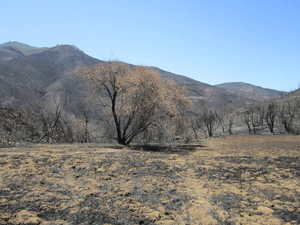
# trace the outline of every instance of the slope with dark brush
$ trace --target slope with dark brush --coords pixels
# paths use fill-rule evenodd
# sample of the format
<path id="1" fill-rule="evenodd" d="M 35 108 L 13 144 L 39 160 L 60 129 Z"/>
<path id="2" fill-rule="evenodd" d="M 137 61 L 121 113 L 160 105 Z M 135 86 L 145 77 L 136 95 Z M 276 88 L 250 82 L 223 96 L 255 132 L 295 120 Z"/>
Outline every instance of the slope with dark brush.
<path id="1" fill-rule="evenodd" d="M 45 47 L 40 48 L 36 47 L 21 43 L 15 41 L 13 42 L 7 42 L 3 44 L 0 44 L 0 48 L 7 47 L 11 47 L 18 51 L 22 52 L 25 55 L 29 55 L 39 53 L 43 51 L 48 49 L 49 48 Z"/>
<path id="2" fill-rule="evenodd" d="M 21 106 L 26 104 L 33 109 L 44 100 L 51 98 L 55 95 L 60 96 L 64 96 L 70 90 L 74 92 L 79 91 L 80 88 L 76 87 L 81 84 L 74 78 L 75 71 L 81 66 L 85 66 L 98 63 L 100 61 L 85 54 L 74 47 L 66 45 L 67 46 L 57 46 L 38 53 L 25 56 L 20 53 L 17 56 L 17 51 L 9 47 L 0 48 L 0 55 L 7 55 L 11 55 L 10 60 L 7 60 L 8 57 L 1 57 L 2 61 L 0 65 L 0 95 L 1 105 L 8 105 Z M 10 48 L 8 52 L 7 48 Z"/>
<path id="3" fill-rule="evenodd" d="M 272 89 L 264 88 L 250 84 L 242 82 L 230 82 L 226 83 L 215 85 L 215 86 L 223 89 L 231 93 L 235 94 L 239 96 L 248 98 L 253 100 L 256 101 L 268 100 L 276 98 L 280 96 L 286 92 L 283 92 Z"/>
<path id="4" fill-rule="evenodd" d="M 13 59 L 18 58 L 24 57 L 24 54 L 21 52 L 17 50 L 10 46 L 4 46 L 6 47 L 1 47 L 0 50 L 0 64 L 5 63 L 7 61 L 9 61 Z"/>
<path id="5" fill-rule="evenodd" d="M 173 80 L 179 84 L 183 85 L 187 88 L 189 98 L 194 102 L 195 108 L 199 110 L 205 106 L 212 108 L 234 108 L 243 106 L 245 104 L 250 104 L 256 101 L 245 96 L 240 96 L 233 93 L 227 91 L 221 88 L 217 87 L 204 83 L 195 80 L 182 75 L 178 75 L 162 70 L 158 68 L 154 68 L 158 70 L 161 75 L 169 79 Z"/>
<path id="6" fill-rule="evenodd" d="M 17 42 L 10 42 L 0 45 L 0 97 L 1 105 L 11 104 L 9 105 L 20 106 L 26 104 L 30 105 L 30 109 L 35 109 L 42 101 L 48 108 L 55 95 L 60 97 L 67 96 L 73 101 L 74 105 L 80 105 L 84 100 L 84 88 L 82 82 L 76 78 L 76 73 L 80 67 L 97 64 L 101 61 L 87 55 L 75 46 L 65 45 L 60 45 L 51 48 L 38 48 Z M 173 80 L 181 85 L 185 85 L 188 91 L 188 96 L 194 103 L 194 111 L 198 111 L 205 106 L 222 109 L 223 108 L 234 108 L 253 103 L 263 99 L 269 98 L 270 93 L 267 89 L 260 88 L 260 95 L 257 96 L 257 89 L 251 88 L 247 88 L 247 92 L 237 91 L 226 89 L 224 85 L 214 86 L 197 81 L 184 76 L 174 74 L 154 67 L 164 77 Z M 30 55 L 26 53 L 27 50 L 34 50 Z M 273 90 L 273 96 L 280 93 Z M 42 51 L 34 51 L 39 49 Z"/>

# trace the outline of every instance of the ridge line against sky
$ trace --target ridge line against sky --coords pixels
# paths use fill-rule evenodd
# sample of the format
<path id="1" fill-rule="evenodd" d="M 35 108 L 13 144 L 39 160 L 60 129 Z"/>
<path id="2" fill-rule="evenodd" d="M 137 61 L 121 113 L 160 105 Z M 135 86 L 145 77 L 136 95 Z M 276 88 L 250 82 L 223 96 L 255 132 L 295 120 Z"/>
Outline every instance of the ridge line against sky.
<path id="1" fill-rule="evenodd" d="M 132 1 L 60 0 L 47 1 L 43 0 L 21 0 L 9 1 L 5 0 L 1 2 L 0 13 L 1 17 L 0 24 L 1 28 L 0 43 L 11 41 L 16 41 L 38 47 L 52 47 L 58 44 L 64 44 L 75 45 L 89 55 L 98 59 L 105 60 L 115 58 L 132 64 L 153 66 L 176 74 L 183 75 L 202 82 L 213 85 L 228 82 L 244 82 L 259 86 L 278 90 L 289 91 L 298 87 L 300 66 L 299 62 L 300 50 L 299 42 L 300 30 L 300 1 L 255 1 L 180 1 L 156 1 Z"/>

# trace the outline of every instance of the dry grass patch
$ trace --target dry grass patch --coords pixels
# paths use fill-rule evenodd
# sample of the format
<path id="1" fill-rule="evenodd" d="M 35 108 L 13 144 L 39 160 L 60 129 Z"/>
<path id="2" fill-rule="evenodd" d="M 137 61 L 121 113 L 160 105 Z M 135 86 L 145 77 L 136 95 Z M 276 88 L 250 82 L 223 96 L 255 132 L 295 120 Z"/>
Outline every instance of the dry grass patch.
<path id="1" fill-rule="evenodd" d="M 299 204 L 300 200 L 300 139 L 296 136 L 277 136 L 234 136 L 223 139 L 211 139 L 199 144 L 172 147 L 162 146 L 135 146 L 132 150 L 121 146 L 85 145 L 35 145 L 18 148 L 4 148 L 0 150 L 0 224 L 191 224 L 300 224 Z"/>

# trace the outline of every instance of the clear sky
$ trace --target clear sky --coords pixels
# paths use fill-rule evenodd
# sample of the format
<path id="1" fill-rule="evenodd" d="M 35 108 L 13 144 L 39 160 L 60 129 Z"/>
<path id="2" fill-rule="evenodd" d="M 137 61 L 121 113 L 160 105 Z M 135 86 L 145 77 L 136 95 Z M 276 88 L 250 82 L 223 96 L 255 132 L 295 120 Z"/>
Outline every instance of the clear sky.
<path id="1" fill-rule="evenodd" d="M 114 0 L 0 0 L 0 43 L 11 41 L 16 41 L 39 47 L 51 47 L 57 44 L 66 44 L 75 45 L 89 55 L 102 60 L 117 59 L 133 64 L 153 66 L 178 74 L 187 76 L 196 80 L 213 85 L 226 82 L 245 82 L 264 87 L 287 91 L 298 88 L 300 77 L 300 0 L 294 0 L 214 0 L 164 0 L 134 0 L 128 1 Z"/>

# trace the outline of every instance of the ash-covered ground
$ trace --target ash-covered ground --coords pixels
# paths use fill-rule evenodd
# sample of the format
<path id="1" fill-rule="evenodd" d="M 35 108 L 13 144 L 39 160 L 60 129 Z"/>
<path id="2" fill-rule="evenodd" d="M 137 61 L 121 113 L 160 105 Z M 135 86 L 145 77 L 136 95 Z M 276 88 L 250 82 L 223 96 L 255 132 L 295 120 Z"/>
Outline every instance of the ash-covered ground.
<path id="1" fill-rule="evenodd" d="M 133 146 L 133 148 L 125 148 L 121 146 L 106 146 L 94 144 L 81 145 L 30 145 L 19 147 L 0 149 L 0 224 L 256 224 L 300 224 L 300 136 L 234 136 L 218 139 L 207 140 L 196 144 L 173 146 Z"/>

